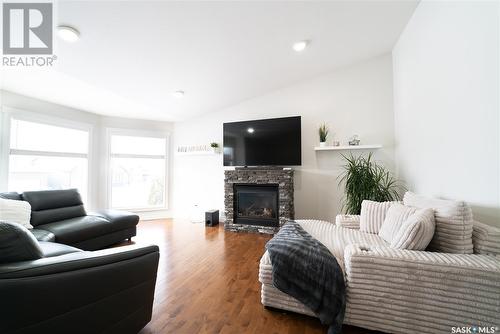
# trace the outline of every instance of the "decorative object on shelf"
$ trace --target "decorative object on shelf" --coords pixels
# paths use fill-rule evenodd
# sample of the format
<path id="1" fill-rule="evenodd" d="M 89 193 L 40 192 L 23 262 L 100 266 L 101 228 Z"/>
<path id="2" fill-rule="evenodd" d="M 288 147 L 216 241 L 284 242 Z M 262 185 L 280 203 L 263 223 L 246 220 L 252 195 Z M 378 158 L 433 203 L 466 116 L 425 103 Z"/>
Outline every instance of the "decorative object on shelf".
<path id="1" fill-rule="evenodd" d="M 217 143 L 212 143 L 209 145 L 203 145 L 183 146 L 179 146 L 177 147 L 177 151 L 176 153 L 180 155 L 208 155 L 218 153 L 220 152 L 219 144 Z M 213 144 L 216 144 L 217 146 L 218 147 L 214 148 Z"/>
<path id="2" fill-rule="evenodd" d="M 342 183 L 345 187 L 345 194 L 343 206 L 343 211 L 348 214 L 360 214 L 361 208 L 361 204 L 363 200 L 371 200 L 380 202 L 389 201 L 396 201 L 401 199 L 401 195 L 406 189 L 402 183 L 398 180 L 383 166 L 372 161 L 372 153 L 369 153 L 368 157 L 348 155 L 350 156 L 341 155 L 347 163 L 343 167 L 344 171 L 340 176 L 339 186 Z"/>
<path id="3" fill-rule="evenodd" d="M 340 146 L 340 142 L 338 141 L 333 141 L 332 145 L 335 147 L 339 147 Z"/>
<path id="4" fill-rule="evenodd" d="M 358 135 L 353 135 L 350 139 L 348 143 L 349 143 L 350 146 L 358 146 L 360 144 L 360 140 Z"/>
<path id="5" fill-rule="evenodd" d="M 323 123 L 321 126 L 320 124 L 319 131 L 320 147 L 325 147 L 326 145 L 326 141 L 328 136 L 329 130 L 328 125 L 327 127 L 326 123 Z"/>

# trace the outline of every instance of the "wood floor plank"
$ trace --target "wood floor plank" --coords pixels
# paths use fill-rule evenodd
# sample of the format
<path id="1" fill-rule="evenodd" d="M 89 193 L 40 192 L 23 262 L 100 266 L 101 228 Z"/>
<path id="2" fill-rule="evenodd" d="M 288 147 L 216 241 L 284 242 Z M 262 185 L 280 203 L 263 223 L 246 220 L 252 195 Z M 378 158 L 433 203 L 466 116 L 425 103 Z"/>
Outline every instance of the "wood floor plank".
<path id="1" fill-rule="evenodd" d="M 324 334 L 328 330 L 316 318 L 264 308 L 260 301 L 260 283 L 258 279 L 258 268 L 260 258 L 264 252 L 265 243 L 271 238 L 266 235 L 245 233 L 225 232 L 222 227 L 206 227 L 202 224 L 194 224 L 184 220 L 165 219 L 152 221 L 141 221 L 138 227 L 137 235 L 132 242 L 138 244 L 157 244 L 161 250 L 152 320 L 139 334 L 161 334 L 165 333 L 188 334 L 226 334 L 244 333 L 265 334 Z M 342 333 L 351 334 L 374 333 L 367 330 L 345 325 Z"/>

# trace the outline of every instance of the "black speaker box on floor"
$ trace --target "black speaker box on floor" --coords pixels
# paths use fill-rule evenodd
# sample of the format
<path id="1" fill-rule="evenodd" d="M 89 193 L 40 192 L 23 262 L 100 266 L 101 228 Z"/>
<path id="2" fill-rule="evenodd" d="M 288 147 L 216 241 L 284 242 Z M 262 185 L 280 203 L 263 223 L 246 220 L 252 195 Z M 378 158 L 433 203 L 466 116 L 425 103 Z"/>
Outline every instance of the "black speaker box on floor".
<path id="1" fill-rule="evenodd" d="M 205 213 L 205 220 L 206 226 L 214 226 L 219 224 L 219 210 L 210 210 Z"/>

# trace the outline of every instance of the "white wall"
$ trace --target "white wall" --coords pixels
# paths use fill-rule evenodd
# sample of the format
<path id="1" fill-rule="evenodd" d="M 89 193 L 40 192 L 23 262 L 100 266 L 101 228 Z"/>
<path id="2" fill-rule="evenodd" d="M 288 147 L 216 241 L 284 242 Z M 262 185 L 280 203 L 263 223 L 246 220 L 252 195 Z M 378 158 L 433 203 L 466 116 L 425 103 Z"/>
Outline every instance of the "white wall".
<path id="1" fill-rule="evenodd" d="M 173 123 L 167 122 L 160 122 L 101 116 L 96 114 L 48 102 L 2 90 L 0 93 L 2 99 L 0 106 L 4 107 L 13 108 L 25 112 L 30 112 L 42 117 L 46 117 L 69 121 L 89 125 L 92 129 L 90 159 L 91 163 L 89 173 L 89 199 L 88 206 L 90 210 L 107 207 L 106 188 L 107 182 L 106 175 L 107 157 L 106 144 L 107 140 L 106 135 L 106 128 L 112 128 L 138 130 L 146 133 L 149 131 L 157 133 L 160 132 L 167 134 L 171 133 L 173 129 Z M 163 218 L 171 216 L 171 210 L 161 210 L 152 212 L 140 212 L 141 218 Z M 169 161 L 170 166 L 169 170 L 169 184 L 171 184 L 173 163 L 171 158 Z M 169 202 L 167 206 L 171 209 L 172 203 L 171 186 L 168 193 Z M 0 185 L 0 191 L 5 191 L 5 185 Z M 6 154 L 1 154 L 0 159 L 5 159 Z"/>
<path id="2" fill-rule="evenodd" d="M 417 8 L 393 51 L 394 73 L 394 95 L 396 156 L 399 174 L 414 191 L 429 195 L 466 200 L 472 204 L 475 217 L 487 223 L 500 225 L 499 112 L 499 2 L 446 2 L 422 1 Z"/>
<path id="3" fill-rule="evenodd" d="M 195 119 L 175 124 L 174 137 L 174 146 L 207 144 L 213 141 L 222 143 L 222 122 L 298 115 L 302 115 L 302 166 L 296 169 L 295 186 L 295 209 L 297 218 L 306 217 L 328 219 L 332 220 L 339 211 L 343 190 L 338 187 L 337 179 L 342 161 L 338 152 L 315 152 L 312 148 L 318 144 L 317 128 L 323 122 L 328 122 L 336 138 L 344 143 L 353 134 L 359 134 L 363 143 L 379 143 L 384 145 L 384 149 L 377 151 L 376 158 L 393 168 L 393 131 L 392 63 L 390 53 L 358 64 L 331 72 L 274 92 L 244 102 L 217 112 Z M 176 216 L 190 216 L 193 207 L 196 203 L 202 210 L 217 208 L 223 212 L 223 169 L 222 155 L 215 156 L 174 156 L 174 206 Z"/>

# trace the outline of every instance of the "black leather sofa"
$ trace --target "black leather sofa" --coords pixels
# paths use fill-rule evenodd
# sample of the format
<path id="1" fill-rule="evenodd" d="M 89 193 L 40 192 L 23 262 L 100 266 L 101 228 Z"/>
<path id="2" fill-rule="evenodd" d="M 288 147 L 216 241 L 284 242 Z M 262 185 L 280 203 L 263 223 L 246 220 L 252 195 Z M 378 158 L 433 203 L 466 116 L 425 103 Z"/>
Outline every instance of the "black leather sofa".
<path id="1" fill-rule="evenodd" d="M 111 210 L 105 210 L 87 214 L 80 195 L 76 189 L 66 190 L 30 191 L 21 194 L 13 192 L 7 193 L 0 193 L 0 197 L 8 199 L 28 201 L 31 206 L 31 223 L 35 229 L 30 230 L 39 241 L 45 241 L 61 243 L 85 250 L 97 250 L 130 238 L 136 235 L 136 226 L 139 220 L 139 216 L 126 212 Z"/>
<path id="2" fill-rule="evenodd" d="M 136 232 L 137 216 L 119 212 L 107 211 L 86 215 L 79 194 L 74 190 L 15 193 L 0 194 L 5 198 L 29 201 L 32 207 L 31 223 L 36 229 L 29 230 L 17 224 L 0 221 L 0 334 L 80 333 L 137 334 L 151 319 L 159 255 L 158 246 L 127 246 L 95 251 L 83 251 L 97 249 L 134 236 Z"/>

